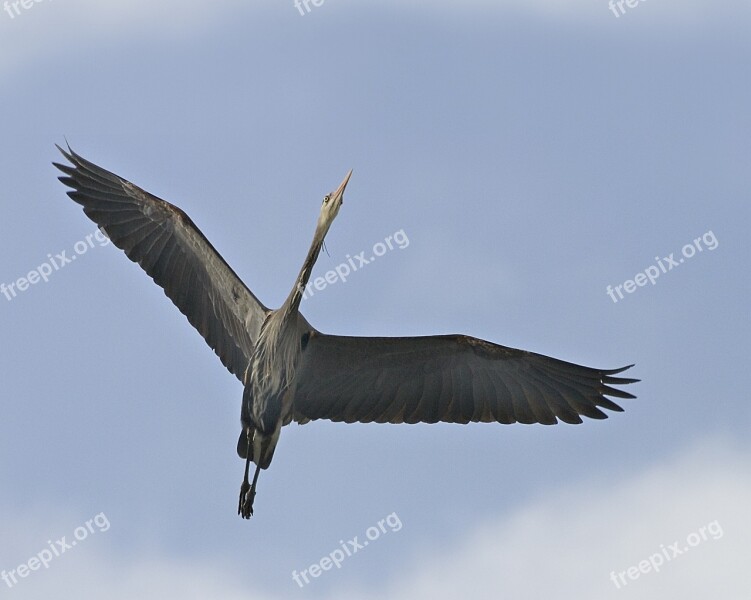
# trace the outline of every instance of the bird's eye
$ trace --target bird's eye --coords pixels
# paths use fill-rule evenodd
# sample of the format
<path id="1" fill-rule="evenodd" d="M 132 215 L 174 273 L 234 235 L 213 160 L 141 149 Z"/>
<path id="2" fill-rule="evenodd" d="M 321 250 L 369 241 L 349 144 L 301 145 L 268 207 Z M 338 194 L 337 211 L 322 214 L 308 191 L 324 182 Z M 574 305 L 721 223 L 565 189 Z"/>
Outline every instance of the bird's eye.
<path id="1" fill-rule="evenodd" d="M 323 200 L 323 203 L 326 204 L 330 199 L 330 195 L 326 195 Z"/>

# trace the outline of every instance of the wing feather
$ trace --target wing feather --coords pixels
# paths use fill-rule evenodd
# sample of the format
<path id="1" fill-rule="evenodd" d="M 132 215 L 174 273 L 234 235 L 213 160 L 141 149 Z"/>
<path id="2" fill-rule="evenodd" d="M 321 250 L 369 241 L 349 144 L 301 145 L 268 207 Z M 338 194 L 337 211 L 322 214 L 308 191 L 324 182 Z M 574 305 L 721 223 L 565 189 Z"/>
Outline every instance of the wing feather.
<path id="1" fill-rule="evenodd" d="M 230 372 L 242 380 L 263 321 L 269 311 L 244 284 L 185 213 L 177 207 L 152 195 L 122 178 L 84 159 L 68 147 L 67 151 L 57 147 L 71 165 L 54 163 L 65 175 L 58 179 L 70 189 L 68 196 L 82 206 L 84 211 L 132 261 L 138 263 L 159 286 L 204 338 Z"/>
<path id="2" fill-rule="evenodd" d="M 430 423 L 441 421 L 455 423 L 484 422 L 553 424 L 558 422 L 581 423 L 583 415 L 596 420 L 608 417 L 600 408 L 621 412 L 621 407 L 607 397 L 634 398 L 631 394 L 615 387 L 639 380 L 613 376 L 627 369 L 599 370 L 461 335 L 400 338 L 370 338 L 335 336 L 313 332 L 307 343 L 298 375 L 294 400 L 294 419 L 301 422 L 318 419 L 349 422 Z"/>

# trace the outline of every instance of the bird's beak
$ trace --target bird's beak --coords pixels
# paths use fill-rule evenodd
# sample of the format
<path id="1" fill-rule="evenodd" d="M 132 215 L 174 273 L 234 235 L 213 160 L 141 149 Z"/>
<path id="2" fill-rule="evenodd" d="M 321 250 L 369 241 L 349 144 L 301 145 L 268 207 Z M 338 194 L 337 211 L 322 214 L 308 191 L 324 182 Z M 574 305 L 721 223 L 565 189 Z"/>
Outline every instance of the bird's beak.
<path id="1" fill-rule="evenodd" d="M 340 204 L 343 202 L 343 194 L 353 171 L 350 168 L 350 170 L 343 180 L 340 185 L 334 193 L 333 196 L 336 201 Z"/>

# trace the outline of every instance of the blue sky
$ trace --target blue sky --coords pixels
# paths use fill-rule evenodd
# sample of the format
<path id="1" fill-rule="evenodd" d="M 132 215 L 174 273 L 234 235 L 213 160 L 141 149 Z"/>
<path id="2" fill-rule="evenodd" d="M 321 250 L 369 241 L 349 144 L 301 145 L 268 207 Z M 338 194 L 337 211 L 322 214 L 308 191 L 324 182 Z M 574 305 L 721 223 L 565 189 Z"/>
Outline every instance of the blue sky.
<path id="1" fill-rule="evenodd" d="M 9 300 L 0 294 L 3 418 L 0 422 L 0 570 L 17 570 L 63 536 L 85 538 L 11 587 L 0 579 L 2 597 L 40 599 L 55 593 L 88 598 L 454 598 L 460 593 L 478 598 L 706 598 L 722 581 L 727 598 L 747 594 L 751 449 L 748 443 L 748 318 L 749 60 L 747 3 L 643 0 L 616 17 L 603 1 L 325 2 L 302 15 L 292 2 L 110 2 L 43 0 L 0 13 L 0 67 L 3 139 L 0 281 L 8 286 L 63 252 L 77 258 Z M 576 426 L 345 425 L 320 422 L 284 428 L 272 467 L 261 475 L 254 517 L 245 523 L 234 514 L 244 464 L 235 456 L 242 388 L 158 288 L 114 246 L 85 242 L 95 229 L 57 180 L 55 144 L 66 140 L 81 154 L 183 208 L 259 298 L 273 308 L 285 299 L 307 250 L 321 198 L 354 168 L 345 201 L 314 272 L 317 277 L 399 231 L 410 241 L 302 302 L 305 317 L 323 332 L 354 335 L 419 335 L 460 332 L 599 368 L 634 363 L 636 400 L 623 401 L 626 412 Z M 401 523 L 300 589 L 292 577 L 391 515 Z M 607 292 L 672 255 L 685 261 L 614 303 Z M 687 550 L 644 573 L 637 565 L 676 543 Z M 716 241 L 689 257 L 685 247 L 702 238 Z M 107 530 L 92 520 L 105 514 Z"/>

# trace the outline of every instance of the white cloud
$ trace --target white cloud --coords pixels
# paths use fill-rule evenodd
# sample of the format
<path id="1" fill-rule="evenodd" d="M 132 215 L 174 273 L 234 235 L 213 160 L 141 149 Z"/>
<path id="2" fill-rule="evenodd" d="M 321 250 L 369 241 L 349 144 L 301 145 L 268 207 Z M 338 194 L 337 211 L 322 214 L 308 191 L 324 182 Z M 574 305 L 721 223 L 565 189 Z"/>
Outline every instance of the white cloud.
<path id="1" fill-rule="evenodd" d="M 387 4 L 409 9 L 418 9 L 424 13 L 434 10 L 450 11 L 456 13 L 467 13 L 471 11 L 482 11 L 530 13 L 541 17 L 570 20 L 592 17 L 598 18 L 604 15 L 608 20 L 616 18 L 609 8 L 609 0 L 467 0 L 461 3 L 450 0 L 385 0 Z M 628 0 L 634 5 L 630 8 L 623 2 L 624 13 L 640 14 L 644 19 L 669 19 L 674 22 L 688 19 L 694 21 L 699 18 L 725 17 L 749 12 L 749 4 L 741 0 L 719 0 L 715 2 L 708 2 L 704 0 Z M 384 1 L 380 0 L 377 5 L 383 5 Z"/>
<path id="2" fill-rule="evenodd" d="M 72 46 L 119 38 L 137 43 L 142 42 L 146 36 L 158 36 L 169 39 L 189 35 L 228 16 L 228 12 L 240 10 L 244 3 L 239 0 L 224 0 L 220 2 L 201 2 L 193 0 L 162 0 L 155 2 L 144 0 L 115 0 L 104 2 L 93 0 L 39 0 L 29 3 L 30 8 L 23 8 L 17 1 L 15 10 L 12 2 L 0 2 L 0 77 L 21 69 L 40 59 L 47 53 L 58 55 Z"/>
<path id="3" fill-rule="evenodd" d="M 147 35 L 170 39 L 188 36 L 218 23 L 261 18 L 264 11 L 287 12 L 291 20 L 301 18 L 292 0 L 247 3 L 240 0 L 219 0 L 212 2 L 193 0 L 111 0 L 104 2 L 97 0 L 34 0 L 26 10 L 15 0 L 17 9 L 12 9 L 13 2 L 0 2 L 0 78 L 26 67 L 48 53 L 58 54 L 74 44 L 96 44 L 99 40 L 128 39 L 140 44 Z M 347 11 L 365 9 L 388 9 L 428 18 L 442 15 L 465 16 L 471 21 L 484 18 L 491 14 L 528 14 L 572 26 L 600 27 L 610 25 L 617 18 L 608 10 L 608 0 L 467 0 L 461 3 L 451 0 L 366 0 L 345 5 Z M 720 0 L 710 3 L 703 0 L 640 0 L 639 4 L 620 17 L 624 25 L 648 28 L 670 26 L 671 30 L 680 25 L 705 26 L 718 18 L 736 21 L 751 13 L 751 5 L 742 0 Z M 325 0 L 325 10 L 332 14 L 343 14 L 336 9 L 345 6 L 343 0 Z"/>
<path id="4" fill-rule="evenodd" d="M 396 600 L 437 600 L 470 597 L 474 600 L 512 598 L 521 600 L 551 597 L 562 600 L 653 599 L 659 597 L 679 597 L 685 600 L 711 598 L 721 581 L 723 598 L 744 598 L 749 588 L 748 569 L 743 563 L 751 537 L 751 477 L 751 453 L 714 440 L 698 444 L 677 456 L 658 462 L 637 475 L 620 481 L 616 474 L 606 478 L 558 490 L 512 514 L 486 522 L 449 547 L 434 549 L 406 562 L 397 580 L 366 590 L 338 590 L 336 598 L 367 600 L 386 597 Z M 173 558 L 151 550 L 141 553 L 147 557 L 136 561 L 75 549 L 69 556 L 61 557 L 48 573 L 33 573 L 13 591 L 30 600 L 48 598 L 62 591 L 81 600 L 106 597 L 114 600 L 180 598 L 184 600 L 214 597 L 232 600 L 250 596 L 243 576 L 224 564 Z M 660 572 L 645 573 L 618 590 L 609 578 L 611 571 L 622 572 L 679 541 L 682 550 L 688 537 L 714 522 L 706 538 L 681 555 L 664 562 Z M 3 567 L 8 568 L 9 550 L 43 538 L 37 521 L 30 516 L 16 521 L 18 527 L 4 535 Z M 290 589 L 280 590 L 276 598 L 298 597 L 300 592 L 290 581 Z M 272 598 L 253 590 L 252 598 Z"/>
<path id="5" fill-rule="evenodd" d="M 751 454 L 736 451 L 723 444 L 709 442 L 697 446 L 685 454 L 649 468 L 645 473 L 624 481 L 603 480 L 569 490 L 561 490 L 508 517 L 486 523 L 469 534 L 457 545 L 420 557 L 414 570 L 393 584 L 386 594 L 383 590 L 365 595 L 346 593 L 339 598 L 392 598 L 396 600 L 436 600 L 468 597 L 476 600 L 504 598 L 524 599 L 599 600 L 611 598 L 650 599 L 665 597 L 700 600 L 715 595 L 721 581 L 723 598 L 745 598 L 750 588 L 748 570 L 743 563 L 751 538 L 751 477 Z M 641 573 L 620 589 L 608 578 L 613 570 L 617 574 L 664 550 L 672 557 L 669 546 L 678 540 L 680 550 L 698 539 L 693 535 L 714 521 L 702 542 L 662 564 L 660 572 Z"/>
<path id="6" fill-rule="evenodd" d="M 204 600 L 210 598 L 220 598 L 224 600 L 247 600 L 250 596 L 256 600 L 267 598 L 254 590 L 252 594 L 222 567 L 195 562 L 172 560 L 166 556 L 128 564 L 120 564 L 115 561 L 106 562 L 100 558 L 77 563 L 66 558 L 67 566 L 50 564 L 50 569 L 65 569 L 64 577 L 55 576 L 51 573 L 33 572 L 25 579 L 19 581 L 4 597 L 11 597 L 11 593 L 25 599 L 47 599 L 59 596 L 84 600 L 98 600 L 105 597 L 111 600 L 132 600 L 136 598 L 144 600 Z M 8 586 L 0 582 L 0 590 Z"/>

